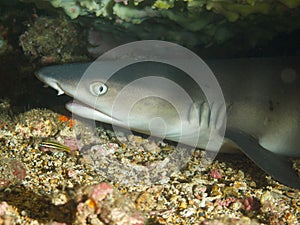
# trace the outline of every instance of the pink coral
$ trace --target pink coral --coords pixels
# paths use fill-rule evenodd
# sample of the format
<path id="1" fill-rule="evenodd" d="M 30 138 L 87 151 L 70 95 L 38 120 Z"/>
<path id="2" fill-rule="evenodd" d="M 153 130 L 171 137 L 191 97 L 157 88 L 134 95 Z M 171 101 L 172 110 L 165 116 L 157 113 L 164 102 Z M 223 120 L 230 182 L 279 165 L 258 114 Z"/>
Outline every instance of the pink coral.
<path id="1" fill-rule="evenodd" d="M 26 169 L 25 169 L 23 164 L 21 162 L 14 160 L 12 166 L 13 170 L 13 174 L 17 179 L 21 180 L 25 178 L 26 174 Z"/>
<path id="2" fill-rule="evenodd" d="M 0 216 L 6 215 L 5 214 L 5 213 L 8 207 L 8 204 L 5 202 L 1 202 L 0 205 Z"/>
<path id="3" fill-rule="evenodd" d="M 69 147 L 71 151 L 75 151 L 79 149 L 78 144 L 79 144 L 76 138 L 72 137 L 65 137 L 64 140 L 64 145 L 68 146 Z"/>
<path id="4" fill-rule="evenodd" d="M 131 201 L 123 196 L 115 189 L 110 184 L 106 183 L 103 183 L 90 187 L 83 188 L 79 193 L 78 199 L 84 200 L 81 196 L 87 195 L 89 198 L 83 202 L 79 202 L 77 208 L 76 219 L 75 224 L 87 224 L 88 222 L 93 220 L 95 224 L 99 221 L 106 224 L 131 225 L 143 225 L 145 220 L 142 214 L 138 212 Z"/>
<path id="5" fill-rule="evenodd" d="M 93 200 L 97 202 L 98 200 L 98 202 L 103 200 L 106 196 L 113 193 L 113 189 L 112 186 L 106 183 L 103 183 L 99 184 L 95 186 L 94 186 L 92 194 L 90 196 Z"/>
<path id="6" fill-rule="evenodd" d="M 243 200 L 240 201 L 243 203 L 245 211 L 256 210 L 260 209 L 259 208 L 259 203 L 256 199 L 251 196 Z"/>
<path id="7" fill-rule="evenodd" d="M 218 179 L 222 178 L 222 176 L 220 172 L 220 171 L 217 170 L 217 169 L 213 169 L 209 171 L 211 172 L 209 173 L 212 178 L 214 178 Z"/>
<path id="8" fill-rule="evenodd" d="M 15 185 L 18 184 L 25 178 L 26 174 L 26 170 L 23 164 L 20 162 L 14 159 L 10 159 L 4 158 L 2 159 L 0 159 L 0 164 L 2 165 L 2 169 L 0 171 L 0 189 L 3 188 L 5 188 L 11 185 Z"/>
<path id="9" fill-rule="evenodd" d="M 233 197 L 229 197 L 223 200 L 219 199 L 216 200 L 216 202 L 217 204 L 224 207 L 229 207 L 231 203 L 236 202 L 237 200 L 237 199 Z"/>

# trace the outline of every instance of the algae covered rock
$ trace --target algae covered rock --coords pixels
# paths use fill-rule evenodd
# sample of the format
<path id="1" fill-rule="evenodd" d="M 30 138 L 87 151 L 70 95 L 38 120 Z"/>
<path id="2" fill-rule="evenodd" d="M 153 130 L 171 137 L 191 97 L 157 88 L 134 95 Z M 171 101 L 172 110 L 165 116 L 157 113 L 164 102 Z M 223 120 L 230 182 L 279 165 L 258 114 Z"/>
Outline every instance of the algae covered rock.
<path id="1" fill-rule="evenodd" d="M 54 18 L 40 17 L 35 20 L 33 24 L 29 24 L 29 29 L 20 36 L 20 44 L 23 50 L 24 54 L 28 56 L 32 61 L 39 60 L 43 64 L 48 64 L 52 63 L 73 61 L 78 60 L 82 60 L 83 57 L 81 55 L 84 49 L 80 39 L 84 36 L 79 33 L 75 24 L 68 20 L 64 18 Z"/>
<path id="2" fill-rule="evenodd" d="M 295 30 L 300 27 L 300 15 L 299 10 L 300 0 L 270 0 L 266 1 L 256 0 L 230 0 L 226 1 L 218 0 L 162 0 L 150 1 L 136 0 L 132 1 L 128 0 L 32 0 L 23 0 L 23 1 L 34 2 L 39 7 L 49 9 L 56 9 L 65 13 L 72 19 L 88 19 L 84 26 L 92 26 L 102 31 L 111 32 L 118 36 L 125 34 L 140 39 L 158 39 L 172 41 L 191 47 L 199 45 L 206 46 L 223 43 L 229 40 L 237 39 L 247 46 L 254 46 L 259 42 L 267 41 L 273 38 L 277 33 L 287 33 Z"/>

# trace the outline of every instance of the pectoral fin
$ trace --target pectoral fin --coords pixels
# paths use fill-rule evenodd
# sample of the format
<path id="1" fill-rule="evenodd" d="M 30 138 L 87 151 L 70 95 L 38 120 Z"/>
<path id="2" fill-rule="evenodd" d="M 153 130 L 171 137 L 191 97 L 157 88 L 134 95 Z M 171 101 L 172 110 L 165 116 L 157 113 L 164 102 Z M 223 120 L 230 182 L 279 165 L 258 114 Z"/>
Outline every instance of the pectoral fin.
<path id="1" fill-rule="evenodd" d="M 251 136 L 241 131 L 237 130 L 230 130 L 230 129 L 226 131 L 225 137 L 233 141 L 241 148 L 242 152 L 252 160 L 258 166 L 262 169 L 268 174 L 281 183 L 294 188 L 300 189 L 300 178 L 292 167 L 292 162 L 283 156 L 277 155 L 267 150 L 258 144 L 258 140 Z"/>

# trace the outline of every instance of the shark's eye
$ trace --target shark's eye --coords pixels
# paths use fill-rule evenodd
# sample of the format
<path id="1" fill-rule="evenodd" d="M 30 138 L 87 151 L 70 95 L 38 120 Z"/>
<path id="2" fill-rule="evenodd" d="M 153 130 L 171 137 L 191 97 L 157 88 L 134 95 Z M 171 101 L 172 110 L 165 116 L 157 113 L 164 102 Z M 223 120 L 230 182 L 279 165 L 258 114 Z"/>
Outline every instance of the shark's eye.
<path id="1" fill-rule="evenodd" d="M 98 96 L 105 94 L 107 91 L 107 87 L 104 83 L 98 82 L 94 82 L 96 83 L 92 83 L 90 86 L 90 91 L 93 95 Z"/>

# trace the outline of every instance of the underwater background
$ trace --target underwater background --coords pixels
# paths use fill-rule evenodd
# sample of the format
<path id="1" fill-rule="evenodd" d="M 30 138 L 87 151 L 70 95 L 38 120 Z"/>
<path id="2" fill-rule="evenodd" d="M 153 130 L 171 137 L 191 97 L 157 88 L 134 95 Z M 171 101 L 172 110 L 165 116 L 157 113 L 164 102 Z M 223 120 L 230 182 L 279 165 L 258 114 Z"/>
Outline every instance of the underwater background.
<path id="1" fill-rule="evenodd" d="M 54 64 L 92 61 L 106 51 L 122 44 L 137 40 L 153 39 L 174 42 L 186 47 L 195 52 L 203 59 L 300 56 L 300 0 L 230 0 L 226 1 L 218 0 L 80 0 L 0 0 L 0 204 L 0 224 L 184 224 L 300 224 L 300 203 L 299 190 L 289 188 L 274 181 L 243 155 L 221 156 L 204 170 L 199 167 L 199 159 L 205 154 L 200 150 L 195 151 L 191 162 L 164 185 L 150 185 L 130 186 L 108 180 L 102 172 L 95 169 L 93 158 L 83 156 L 76 145 L 76 136 L 73 132 L 74 122 L 64 105 L 72 99 L 67 96 L 57 96 L 57 91 L 45 87 L 35 76 L 35 72 L 41 67 Z M 101 142 L 92 147 L 93 154 L 105 154 L 112 151 L 116 160 L 145 165 L 149 162 L 164 158 L 175 149 L 172 143 L 162 143 L 148 140 L 136 135 L 116 134 L 104 125 L 97 130 Z M 299 170 L 300 161 L 294 160 L 295 169 Z M 124 140 L 125 145 L 118 143 L 116 136 Z M 103 161 L 103 166 L 109 167 L 111 161 Z M 85 134 L 93 136 L 93 131 L 87 130 Z"/>

